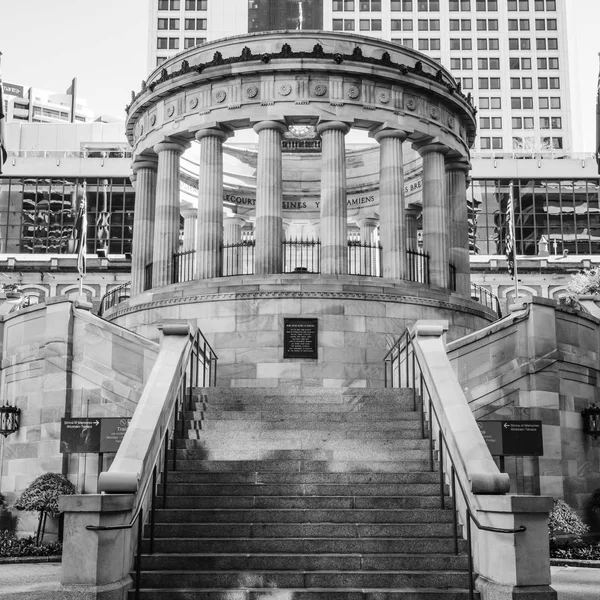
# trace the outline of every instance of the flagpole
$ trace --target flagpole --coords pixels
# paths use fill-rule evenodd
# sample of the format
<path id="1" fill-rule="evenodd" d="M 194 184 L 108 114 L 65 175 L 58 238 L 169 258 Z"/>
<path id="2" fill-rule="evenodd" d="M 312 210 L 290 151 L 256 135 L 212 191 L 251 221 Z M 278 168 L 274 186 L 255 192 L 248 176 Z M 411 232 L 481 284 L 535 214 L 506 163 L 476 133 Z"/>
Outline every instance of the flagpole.
<path id="1" fill-rule="evenodd" d="M 513 241 L 512 245 L 513 263 L 513 273 L 515 284 L 515 303 L 518 302 L 519 296 L 519 290 L 518 283 L 519 285 L 517 260 L 516 243 L 516 232 L 514 216 L 514 182 L 510 180 L 509 187 L 509 194 L 510 226 L 511 230 L 510 233 Z"/>

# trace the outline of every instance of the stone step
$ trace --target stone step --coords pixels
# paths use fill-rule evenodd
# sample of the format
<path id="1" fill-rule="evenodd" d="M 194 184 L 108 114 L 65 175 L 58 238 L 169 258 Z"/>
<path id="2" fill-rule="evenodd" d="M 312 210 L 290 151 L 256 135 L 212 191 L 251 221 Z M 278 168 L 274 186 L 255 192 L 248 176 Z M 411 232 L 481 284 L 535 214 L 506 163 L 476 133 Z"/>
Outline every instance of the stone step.
<path id="1" fill-rule="evenodd" d="M 250 496 L 173 496 L 167 495 L 166 509 L 205 509 L 212 508 L 235 509 L 343 509 L 372 509 L 389 510 L 432 508 L 439 509 L 440 505 L 440 499 L 438 495 L 424 496 L 269 496 L 264 495 Z M 452 498 L 445 497 L 445 508 L 452 508 Z M 157 497 L 157 508 L 164 508 L 162 496 Z"/>
<path id="2" fill-rule="evenodd" d="M 156 588 L 225 588 L 230 589 L 277 588 L 281 589 L 324 588 L 375 588 L 384 589 L 404 587 L 415 588 L 423 587 L 430 588 L 468 588 L 468 573 L 460 571 L 405 571 L 401 572 L 391 571 L 366 572 L 362 571 L 309 571 L 303 572 L 266 570 L 268 571 L 172 571 L 162 570 L 160 571 L 147 571 L 142 574 L 145 587 Z"/>
<path id="3" fill-rule="evenodd" d="M 211 472 L 269 472 L 326 473 L 330 474 L 352 472 L 387 473 L 404 473 L 430 470 L 430 460 L 383 461 L 366 461 L 362 460 L 348 461 L 333 461 L 290 459 L 272 460 L 265 459 L 261 460 L 194 460 L 178 461 L 177 470 L 188 473 L 192 471 L 211 473 Z M 434 471 L 438 471 L 437 461 L 434 465 Z"/>
<path id="4" fill-rule="evenodd" d="M 448 538 L 453 535 L 453 523 L 301 523 L 203 523 L 181 522 L 179 523 L 156 523 L 154 530 L 155 538 L 175 537 L 180 538 L 280 538 L 284 539 L 293 538 L 394 538 L 411 537 Z M 150 536 L 150 526 L 146 525 L 146 535 Z"/>
<path id="5" fill-rule="evenodd" d="M 381 399 L 389 399 L 412 398 L 414 390 L 407 388 L 358 388 L 309 386 L 296 388 L 291 387 L 274 387 L 219 388 L 193 388 L 192 397 L 196 399 L 206 398 L 209 402 L 224 399 L 240 401 L 246 401 L 256 398 L 279 398 L 283 401 L 290 399 L 294 402 L 298 397 L 302 401 L 308 398 L 328 401 L 355 400 L 376 398 Z"/>
<path id="6" fill-rule="evenodd" d="M 185 411 L 185 419 L 233 419 L 260 418 L 264 420 L 276 420 L 286 416 L 293 418 L 311 417 L 316 419 L 321 415 L 333 421 L 338 420 L 344 420 L 348 418 L 370 420 L 376 420 L 388 415 L 395 418 L 420 419 L 421 415 L 420 410 L 414 410 L 413 401 L 407 402 L 403 401 L 402 405 L 398 402 L 388 402 L 384 405 L 363 403 L 353 406 L 342 404 L 294 404 L 278 405 L 272 402 L 263 408 L 253 405 L 239 409 L 239 404 L 233 404 L 229 406 L 222 404 L 209 404 L 194 411 Z"/>
<path id="7" fill-rule="evenodd" d="M 140 600 L 470 600 L 468 590 L 420 588 L 388 589 L 356 589 L 348 588 L 338 589 L 334 588 L 322 589 L 286 589 L 282 590 L 270 588 L 238 589 L 190 589 L 179 588 L 175 589 L 142 589 L 139 596 Z M 134 591 L 130 589 L 128 598 L 132 600 L 136 597 Z M 473 600 L 479 600 L 480 596 L 478 592 L 474 592 Z"/>
<path id="8" fill-rule="evenodd" d="M 368 497 L 373 495 L 380 496 L 415 496 L 419 497 L 437 495 L 439 494 L 439 485 L 431 483 L 416 483 L 370 484 L 366 483 L 340 484 L 232 484 L 210 483 L 174 483 L 167 480 L 167 496 L 308 496 L 363 496 Z M 162 485 L 158 485 L 158 494 L 162 494 Z"/>
<path id="9" fill-rule="evenodd" d="M 454 540 L 450 538 L 354 538 L 197 538 L 185 538 L 166 537 L 154 539 L 154 551 L 158 553 L 195 554 L 199 553 L 215 555 L 222 554 L 241 553 L 254 555 L 266 553 L 285 554 L 373 554 L 377 555 L 400 554 L 424 556 L 435 554 L 454 555 Z M 464 554 L 467 548 L 466 540 L 459 539 L 459 553 Z M 143 553 L 149 552 L 149 542 L 144 538 L 142 548 Z"/>
<path id="10" fill-rule="evenodd" d="M 239 432 L 249 431 L 294 430 L 300 429 L 317 431 L 324 430 L 338 430 L 347 431 L 351 430 L 362 431 L 402 431 L 406 429 L 421 429 L 421 421 L 416 419 L 394 419 L 362 421 L 361 419 L 332 421 L 325 419 L 306 419 L 282 418 L 278 420 L 269 420 L 263 421 L 258 419 L 232 420 L 223 419 L 186 421 L 184 430 L 188 428 L 215 431 Z"/>
<path id="11" fill-rule="evenodd" d="M 196 523 L 263 523 L 267 522 L 278 523 L 449 523 L 454 521 L 452 511 L 435 509 L 378 510 L 352 509 L 317 509 L 311 510 L 289 509 L 162 509 L 155 512 L 155 523 L 175 523 L 179 522 Z"/>
<path id="12" fill-rule="evenodd" d="M 388 571 L 418 570 L 422 571 L 441 570 L 462 570 L 468 568 L 468 559 L 466 555 L 439 554 L 418 555 L 398 554 L 248 554 L 241 553 L 231 554 L 181 554 L 155 553 L 151 555 L 142 555 L 142 570 L 250 570 L 301 570 L 305 571 L 322 570 L 357 571 Z"/>
<path id="13" fill-rule="evenodd" d="M 314 460 L 339 462 L 360 461 L 426 461 L 429 457 L 429 450 L 424 448 L 410 448 L 386 445 L 376 447 L 373 441 L 370 445 L 355 444 L 350 447 L 342 448 L 335 444 L 322 448 L 314 447 L 309 440 L 304 443 L 305 448 L 286 448 L 274 441 L 270 444 L 250 444 L 209 446 L 197 439 L 195 448 L 177 449 L 177 461 L 194 460 L 231 461 L 268 459 L 272 460 L 287 459 Z M 404 442 L 420 442 L 423 440 L 404 440 Z M 172 459 L 172 454 L 169 450 L 168 459 Z"/>
<path id="14" fill-rule="evenodd" d="M 212 443 L 215 440 L 228 440 L 235 439 L 237 443 L 242 441 L 273 440 L 301 440 L 317 442 L 325 439 L 338 441 L 349 440 L 394 440 L 398 438 L 405 439 L 423 439 L 421 427 L 401 426 L 391 431 L 384 428 L 380 429 L 373 427 L 344 429 L 339 426 L 333 429 L 325 428 L 306 429 L 286 428 L 282 427 L 277 429 L 261 428 L 250 428 L 246 431 L 241 424 L 234 429 L 225 427 L 214 430 L 211 424 L 203 425 L 200 430 L 194 422 L 191 428 L 187 429 L 186 439 L 193 439 Z M 186 447 L 184 440 L 178 440 L 178 447 Z"/>
<path id="15" fill-rule="evenodd" d="M 187 472 L 177 471 L 168 473 L 168 483 L 215 483 L 256 484 L 339 484 L 382 484 L 437 483 L 439 479 L 439 473 L 429 471 L 397 473 L 343 472 L 339 473 L 315 472 L 311 473 L 291 472 L 265 472 L 246 470 L 248 471 L 225 472 Z"/>

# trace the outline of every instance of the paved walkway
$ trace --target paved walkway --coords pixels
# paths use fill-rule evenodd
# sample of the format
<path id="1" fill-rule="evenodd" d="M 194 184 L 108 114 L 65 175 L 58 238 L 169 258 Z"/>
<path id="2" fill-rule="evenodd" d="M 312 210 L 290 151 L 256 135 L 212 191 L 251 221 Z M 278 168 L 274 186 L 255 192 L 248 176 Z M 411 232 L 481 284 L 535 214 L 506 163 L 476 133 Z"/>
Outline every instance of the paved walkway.
<path id="1" fill-rule="evenodd" d="M 30 563 L 28 564 L 0 564 L 0 598 L 15 600 L 45 600 L 61 598 L 59 580 L 61 563 Z M 552 567 L 552 585 L 558 593 L 558 600 L 600 600 L 600 569 L 592 568 L 568 567 Z"/>

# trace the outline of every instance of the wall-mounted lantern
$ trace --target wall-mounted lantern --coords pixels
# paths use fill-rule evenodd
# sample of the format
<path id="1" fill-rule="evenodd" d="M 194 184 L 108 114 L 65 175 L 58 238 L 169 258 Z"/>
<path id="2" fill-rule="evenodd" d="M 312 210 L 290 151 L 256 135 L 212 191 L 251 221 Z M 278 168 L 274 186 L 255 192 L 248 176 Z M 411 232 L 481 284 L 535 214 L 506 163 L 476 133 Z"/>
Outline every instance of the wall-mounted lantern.
<path id="1" fill-rule="evenodd" d="M 0 406 L 0 434 L 5 437 L 15 432 L 19 429 L 19 425 L 21 409 L 6 403 L 4 406 Z"/>
<path id="2" fill-rule="evenodd" d="M 590 435 L 596 440 L 600 435 L 600 408 L 594 404 L 593 405 L 581 411 L 584 421 L 584 433 Z"/>

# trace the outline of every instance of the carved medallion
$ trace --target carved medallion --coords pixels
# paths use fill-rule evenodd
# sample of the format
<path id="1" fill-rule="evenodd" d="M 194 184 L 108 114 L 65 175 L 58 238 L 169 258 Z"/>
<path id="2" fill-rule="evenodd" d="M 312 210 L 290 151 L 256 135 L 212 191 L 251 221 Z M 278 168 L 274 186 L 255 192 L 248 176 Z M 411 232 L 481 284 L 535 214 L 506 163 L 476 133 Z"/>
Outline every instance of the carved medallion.
<path id="1" fill-rule="evenodd" d="M 195 109 L 198 105 L 199 101 L 197 97 L 192 97 L 189 104 L 191 109 Z"/>
<path id="2" fill-rule="evenodd" d="M 154 114 L 152 114 L 150 118 L 150 122 L 151 126 L 154 126 L 156 123 L 156 115 Z"/>
<path id="3" fill-rule="evenodd" d="M 453 128 L 454 124 L 454 120 L 453 117 L 448 117 L 447 121 L 447 125 L 449 128 Z"/>
<path id="4" fill-rule="evenodd" d="M 314 94 L 317 96 L 324 96 L 327 92 L 327 86 L 323 84 L 317 84 L 314 88 Z"/>
<path id="5" fill-rule="evenodd" d="M 175 107 L 173 105 L 169 105 L 167 109 L 167 115 L 168 117 L 172 117 L 173 116 L 175 111 Z"/>
<path id="6" fill-rule="evenodd" d="M 430 116 L 434 119 L 438 119 L 439 117 L 439 112 L 437 108 L 438 107 L 431 107 L 430 112 Z"/>
<path id="7" fill-rule="evenodd" d="M 381 103 L 385 104 L 389 103 L 390 99 L 390 93 L 387 91 L 383 90 L 378 93 L 378 99 Z"/>
<path id="8" fill-rule="evenodd" d="M 408 110 L 415 111 L 416 109 L 416 102 L 414 98 L 408 98 L 406 102 L 406 106 Z"/>
<path id="9" fill-rule="evenodd" d="M 279 91 L 280 95 L 284 96 L 288 96 L 291 92 L 292 90 L 292 86 L 288 84 L 284 84 L 280 86 Z"/>
<path id="10" fill-rule="evenodd" d="M 224 102 L 227 96 L 226 91 L 224 90 L 220 90 L 215 93 L 215 100 L 219 103 L 220 103 Z"/>
<path id="11" fill-rule="evenodd" d="M 351 86 L 348 90 L 348 97 L 351 99 L 356 99 L 360 96 L 360 92 L 359 88 L 355 86 Z"/>
<path id="12" fill-rule="evenodd" d="M 255 98 L 258 94 L 258 87 L 254 85 L 251 85 L 246 88 L 246 96 L 249 98 Z"/>

